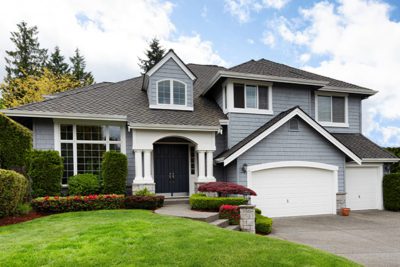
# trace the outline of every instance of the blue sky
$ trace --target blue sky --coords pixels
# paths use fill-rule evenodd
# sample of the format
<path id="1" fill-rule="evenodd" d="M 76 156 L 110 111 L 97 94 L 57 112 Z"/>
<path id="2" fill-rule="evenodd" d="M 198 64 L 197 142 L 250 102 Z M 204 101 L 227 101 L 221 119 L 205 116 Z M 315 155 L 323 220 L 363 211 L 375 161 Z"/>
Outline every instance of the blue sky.
<path id="1" fill-rule="evenodd" d="M 157 36 L 165 48 L 173 48 L 185 62 L 231 66 L 253 59 L 265 58 L 378 90 L 378 94 L 363 102 L 363 132 L 377 143 L 387 146 L 400 146 L 400 74 L 400 5 L 399 1 L 367 0 L 308 1 L 296 0 L 169 0 L 116 0 L 112 1 L 104 0 L 89 1 L 69 0 L 52 1 L 17 0 L 6 2 L 0 10 L 0 58 L 4 58 L 4 50 L 13 48 L 9 38 L 9 32 L 15 29 L 15 25 L 22 20 L 39 27 L 41 45 L 51 50 L 56 45 L 60 46 L 62 52 L 68 58 L 78 46 L 86 58 L 88 68 L 92 71 L 97 81 L 117 81 L 138 75 L 140 70 L 137 64 L 137 57 L 143 56 L 143 52 L 152 37 Z M 4 76 L 4 61 L 0 61 L 0 76 Z"/>

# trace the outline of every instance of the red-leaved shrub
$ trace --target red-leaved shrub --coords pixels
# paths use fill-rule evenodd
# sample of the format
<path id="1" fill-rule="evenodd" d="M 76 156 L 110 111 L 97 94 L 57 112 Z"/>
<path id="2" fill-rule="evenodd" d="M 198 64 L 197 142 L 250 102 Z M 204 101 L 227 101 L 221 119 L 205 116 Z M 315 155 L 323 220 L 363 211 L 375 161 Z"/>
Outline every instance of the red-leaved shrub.
<path id="1" fill-rule="evenodd" d="M 197 191 L 204 192 L 216 192 L 220 195 L 238 194 L 241 195 L 249 195 L 256 196 L 256 193 L 252 190 L 246 187 L 234 183 L 226 182 L 210 182 L 200 186 Z"/>
<path id="2" fill-rule="evenodd" d="M 239 206 L 233 205 L 221 205 L 220 209 L 219 210 L 219 217 L 222 219 L 227 219 L 229 220 L 229 224 L 234 225 L 238 225 L 240 222 L 240 211 Z"/>

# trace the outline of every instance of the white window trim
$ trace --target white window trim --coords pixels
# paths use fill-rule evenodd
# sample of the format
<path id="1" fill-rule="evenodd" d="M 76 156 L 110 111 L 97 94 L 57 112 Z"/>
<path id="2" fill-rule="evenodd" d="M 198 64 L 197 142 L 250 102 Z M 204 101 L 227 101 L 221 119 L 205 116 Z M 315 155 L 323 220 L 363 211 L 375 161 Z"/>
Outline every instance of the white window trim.
<path id="1" fill-rule="evenodd" d="M 61 156 L 61 143 L 73 143 L 73 165 L 74 175 L 78 174 L 77 163 L 77 144 L 106 144 L 106 151 L 109 151 L 110 144 L 120 144 L 121 148 L 121 153 L 126 154 L 126 128 L 124 123 L 111 122 L 97 121 L 88 121 L 66 120 L 60 120 L 56 119 L 58 120 L 54 120 L 54 150 L 59 152 Z M 77 140 L 77 133 L 76 126 L 81 125 L 112 126 L 119 126 L 121 130 L 121 141 L 109 141 L 109 127 L 106 128 L 106 134 L 107 140 L 97 140 L 99 141 L 91 140 Z M 68 124 L 73 126 L 73 140 L 62 140 L 60 135 L 61 131 L 60 126 L 63 124 Z M 62 184 L 62 186 L 67 186 L 66 184 Z"/>
<path id="2" fill-rule="evenodd" d="M 187 92 L 187 84 L 184 82 L 180 80 L 174 79 L 163 79 L 156 82 L 156 105 L 151 105 L 148 107 L 155 109 L 163 109 L 184 110 L 193 110 L 193 107 L 188 107 L 187 104 L 188 97 Z M 184 85 L 185 93 L 185 102 L 183 105 L 175 104 L 173 102 L 173 82 L 175 81 L 181 83 Z M 165 81 L 169 81 L 170 83 L 170 102 L 169 104 L 159 103 L 159 83 Z"/>
<path id="3" fill-rule="evenodd" d="M 315 117 L 317 122 L 326 127 L 338 127 L 347 128 L 349 127 L 348 118 L 348 94 L 333 93 L 327 92 L 316 92 L 315 95 Z M 344 97 L 345 101 L 345 122 L 343 123 L 334 122 L 320 121 L 318 117 L 318 96 L 331 96 L 329 97 L 335 96 Z M 332 121 L 333 111 L 333 106 L 331 103 L 331 119 Z"/>
<path id="4" fill-rule="evenodd" d="M 235 113 L 256 114 L 260 114 L 273 115 L 272 104 L 272 83 L 264 82 L 258 82 L 243 80 L 233 79 L 229 79 L 226 83 L 227 88 L 226 93 L 223 89 L 223 111 L 226 115 L 226 113 Z M 234 83 L 244 84 L 245 88 L 244 96 L 245 108 L 234 108 Z M 256 91 L 257 97 L 256 95 L 257 108 L 247 108 L 246 97 L 246 86 L 256 86 L 257 90 Z M 258 109 L 259 101 L 258 97 L 259 93 L 258 88 L 260 86 L 264 86 L 268 87 L 268 109 Z M 227 105 L 225 105 L 225 101 L 228 101 Z M 222 90 L 226 84 L 223 84 Z M 224 95 L 227 94 L 227 96 Z"/>

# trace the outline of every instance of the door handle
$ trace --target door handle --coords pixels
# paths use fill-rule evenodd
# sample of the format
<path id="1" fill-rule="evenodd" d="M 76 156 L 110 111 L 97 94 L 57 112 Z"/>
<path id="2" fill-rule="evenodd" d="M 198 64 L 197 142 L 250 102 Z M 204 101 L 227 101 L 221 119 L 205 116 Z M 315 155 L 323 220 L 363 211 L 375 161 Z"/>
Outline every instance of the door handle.
<path id="1" fill-rule="evenodd" d="M 176 173 L 172 172 L 172 183 L 175 183 L 175 174 Z"/>

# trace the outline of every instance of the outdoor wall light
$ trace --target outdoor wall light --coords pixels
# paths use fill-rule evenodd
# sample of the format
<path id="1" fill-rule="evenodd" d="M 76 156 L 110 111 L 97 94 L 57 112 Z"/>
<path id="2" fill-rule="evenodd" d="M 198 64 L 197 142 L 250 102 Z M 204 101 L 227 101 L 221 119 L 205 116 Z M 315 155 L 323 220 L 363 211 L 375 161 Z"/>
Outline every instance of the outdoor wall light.
<path id="1" fill-rule="evenodd" d="M 248 167 L 247 163 L 245 163 L 241 166 L 243 167 L 241 168 L 243 173 L 246 173 L 247 171 L 247 165 Z"/>

